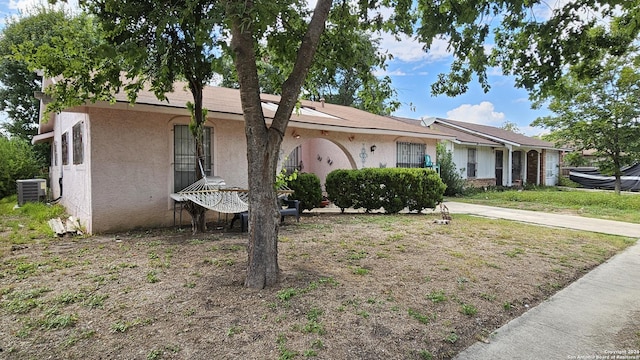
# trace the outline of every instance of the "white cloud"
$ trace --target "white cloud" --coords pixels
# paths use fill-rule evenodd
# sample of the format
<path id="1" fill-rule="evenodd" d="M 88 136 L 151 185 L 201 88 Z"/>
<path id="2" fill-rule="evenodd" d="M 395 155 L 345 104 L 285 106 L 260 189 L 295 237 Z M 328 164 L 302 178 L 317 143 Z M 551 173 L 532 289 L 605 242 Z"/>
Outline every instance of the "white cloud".
<path id="1" fill-rule="evenodd" d="M 464 104 L 454 109 L 447 112 L 447 118 L 454 120 L 458 120 L 471 123 L 495 126 L 500 126 L 505 120 L 505 114 L 501 112 L 496 112 L 492 103 L 487 101 L 484 101 L 476 105 L 468 104 Z"/>
<path id="2" fill-rule="evenodd" d="M 575 2 L 575 0 L 556 0 L 554 1 L 542 2 L 534 7 L 534 13 L 537 18 L 541 20 L 546 20 L 550 19 L 554 11 L 562 8 L 566 5 Z"/>
<path id="3" fill-rule="evenodd" d="M 374 75 L 378 77 L 389 76 L 406 76 L 407 74 L 406 72 L 400 69 L 396 69 L 391 71 L 387 70 L 378 69 L 374 71 Z"/>
<path id="4" fill-rule="evenodd" d="M 446 59 L 451 57 L 451 52 L 447 49 L 448 45 L 448 41 L 441 39 L 435 39 L 431 47 L 428 51 L 425 51 L 422 44 L 414 38 L 404 35 L 399 35 L 399 42 L 394 35 L 383 33 L 379 35 L 381 39 L 380 45 L 380 49 L 386 50 L 393 55 L 395 60 L 399 60 L 405 62 L 411 62 L 424 61 L 433 62 Z"/>
<path id="5" fill-rule="evenodd" d="M 549 134 L 550 132 L 549 130 L 530 126 L 518 126 L 519 129 L 524 135 L 532 137 L 542 135 Z"/>

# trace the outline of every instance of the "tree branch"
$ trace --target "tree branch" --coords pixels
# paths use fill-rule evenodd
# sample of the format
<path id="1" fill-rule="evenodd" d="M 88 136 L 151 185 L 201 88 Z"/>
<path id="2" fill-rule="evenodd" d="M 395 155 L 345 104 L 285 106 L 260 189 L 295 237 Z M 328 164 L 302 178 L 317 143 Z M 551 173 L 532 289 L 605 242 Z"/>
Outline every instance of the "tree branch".
<path id="1" fill-rule="evenodd" d="M 276 112 L 271 128 L 280 133 L 284 133 L 290 117 L 296 104 L 301 87 L 305 79 L 312 62 L 327 20 L 332 4 L 332 0 L 319 0 L 316 5 L 314 12 L 306 33 L 302 40 L 292 72 L 283 84 L 281 101 Z"/>

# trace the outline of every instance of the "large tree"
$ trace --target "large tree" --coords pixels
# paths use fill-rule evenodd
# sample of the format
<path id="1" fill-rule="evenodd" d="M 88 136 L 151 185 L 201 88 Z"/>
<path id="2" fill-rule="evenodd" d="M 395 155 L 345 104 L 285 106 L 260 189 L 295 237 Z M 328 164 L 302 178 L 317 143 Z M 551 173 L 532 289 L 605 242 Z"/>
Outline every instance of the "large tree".
<path id="1" fill-rule="evenodd" d="M 57 36 L 56 31 L 58 24 L 70 21 L 74 17 L 71 13 L 51 7 L 40 6 L 27 11 L 20 16 L 7 18 L 5 26 L 2 30 L 0 37 L 0 111 L 4 111 L 7 116 L 7 121 L 1 125 L 10 137 L 22 139 L 29 143 L 38 132 L 39 108 L 39 102 L 34 96 L 34 92 L 42 90 L 42 78 L 35 72 L 30 70 L 24 61 L 17 60 L 11 57 L 15 48 L 26 42 L 30 42 L 38 46 L 50 42 L 51 38 Z M 48 144 L 37 144 L 31 153 L 35 156 L 41 167 L 46 167 L 48 162 L 49 148 Z"/>
<path id="2" fill-rule="evenodd" d="M 615 193 L 620 194 L 622 167 L 636 163 L 640 158 L 640 67 L 640 58 L 634 52 L 634 56 L 612 57 L 599 65 L 600 71 L 590 76 L 581 75 L 575 68 L 559 80 L 554 90 L 541 100 L 549 100 L 549 108 L 555 114 L 537 119 L 532 125 L 546 127 L 554 131 L 550 135 L 556 141 L 573 147 L 577 150 L 596 150 L 595 155 L 598 159 L 598 165 L 601 171 L 615 176 Z"/>

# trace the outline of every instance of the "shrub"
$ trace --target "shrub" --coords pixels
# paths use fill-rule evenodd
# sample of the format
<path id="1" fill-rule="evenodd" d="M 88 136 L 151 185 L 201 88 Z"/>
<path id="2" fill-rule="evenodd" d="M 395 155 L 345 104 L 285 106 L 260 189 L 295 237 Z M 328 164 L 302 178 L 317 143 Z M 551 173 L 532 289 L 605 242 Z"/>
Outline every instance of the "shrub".
<path id="1" fill-rule="evenodd" d="M 296 178 L 289 182 L 289 187 L 295 192 L 288 197 L 293 200 L 299 200 L 301 204 L 300 205 L 300 210 L 311 210 L 318 206 L 322 200 L 322 191 L 320 181 L 317 175 L 310 173 L 299 173 Z"/>
<path id="2" fill-rule="evenodd" d="M 344 209 L 354 207 L 354 195 L 357 191 L 356 178 L 356 171 L 339 169 L 331 172 L 327 175 L 325 182 L 325 190 L 326 188 L 328 198 L 338 207 L 344 212 Z"/>
<path id="3" fill-rule="evenodd" d="M 31 146 L 26 140 L 18 139 L 8 139 L 4 136 L 0 136 L 0 199 L 17 192 L 16 180 L 33 178 L 40 175 L 40 163 Z"/>
<path id="4" fill-rule="evenodd" d="M 357 208 L 363 208 L 367 211 L 384 208 L 386 213 L 396 213 L 407 207 L 412 211 L 420 211 L 426 208 L 434 208 L 443 198 L 443 194 L 446 187 L 435 171 L 428 169 L 382 168 L 368 168 L 360 170 L 336 170 L 328 174 L 325 185 L 329 199 L 337 206 L 343 210 L 348 207 Z"/>
<path id="5" fill-rule="evenodd" d="M 440 177 L 447 187 L 445 191 L 444 195 L 449 196 L 453 196 L 460 195 L 464 193 L 466 181 L 462 177 L 453 160 L 452 153 L 446 150 L 445 146 L 441 143 L 437 143 L 437 162 L 440 168 Z"/>
<path id="6" fill-rule="evenodd" d="M 570 179 L 569 177 L 560 175 L 558 177 L 558 181 L 557 186 L 568 187 L 572 188 L 576 188 L 581 187 L 581 185 L 571 180 Z"/>

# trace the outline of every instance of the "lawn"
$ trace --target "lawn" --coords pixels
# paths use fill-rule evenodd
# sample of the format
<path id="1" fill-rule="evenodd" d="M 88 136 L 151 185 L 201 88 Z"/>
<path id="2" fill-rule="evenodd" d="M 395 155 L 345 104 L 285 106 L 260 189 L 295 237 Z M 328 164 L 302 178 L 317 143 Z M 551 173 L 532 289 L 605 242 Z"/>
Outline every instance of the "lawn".
<path id="1" fill-rule="evenodd" d="M 476 341 L 489 341 L 492 332 L 633 243 L 633 239 L 458 215 L 449 226 L 433 224 L 436 215 L 304 214 L 299 223 L 289 222 L 280 229 L 279 256 L 281 279 L 277 286 L 259 291 L 242 287 L 246 265 L 246 235 L 234 230 L 214 230 L 196 237 L 178 229 L 162 229 L 76 238 L 54 238 L 41 232 L 24 213 L 4 209 L 0 223 L 0 325 L 0 352 L 11 359 L 55 358 L 88 359 L 448 359 Z"/>
<path id="2" fill-rule="evenodd" d="M 516 190 L 498 191 L 490 190 L 459 198 L 451 199 L 457 201 L 474 203 L 484 205 L 537 211 L 556 212 L 611 220 L 615 220 L 633 223 L 640 223 L 640 194 L 634 193 L 626 193 L 622 195 L 617 195 L 610 191 L 587 191 L 575 189 L 552 187 L 546 187 L 533 190 Z"/>

